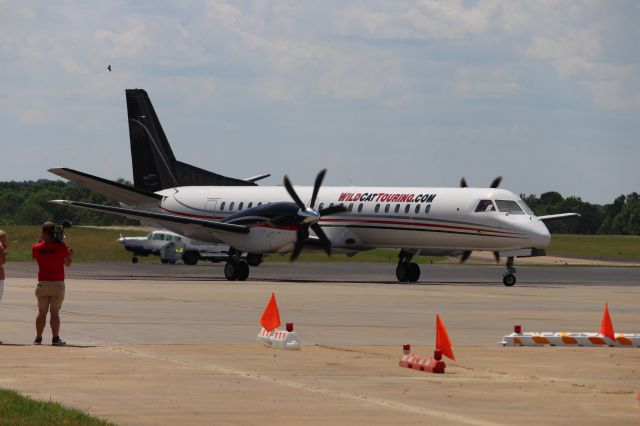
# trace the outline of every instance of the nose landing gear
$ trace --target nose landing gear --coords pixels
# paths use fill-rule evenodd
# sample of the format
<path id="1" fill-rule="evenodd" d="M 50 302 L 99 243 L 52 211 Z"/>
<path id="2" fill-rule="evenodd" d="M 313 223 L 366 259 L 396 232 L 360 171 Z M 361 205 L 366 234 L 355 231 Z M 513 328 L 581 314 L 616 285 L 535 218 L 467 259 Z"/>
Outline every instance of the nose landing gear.
<path id="1" fill-rule="evenodd" d="M 510 287 L 514 285 L 515 285 L 516 281 L 516 275 L 515 277 L 516 270 L 514 266 L 514 257 L 508 257 L 506 263 L 507 271 L 503 276 L 503 284 L 506 286 Z"/>
<path id="2" fill-rule="evenodd" d="M 398 264 L 396 270 L 396 276 L 399 282 L 417 282 L 420 277 L 420 268 L 418 264 L 411 261 L 414 255 L 403 250 L 401 250 L 398 256 L 399 257 Z"/>

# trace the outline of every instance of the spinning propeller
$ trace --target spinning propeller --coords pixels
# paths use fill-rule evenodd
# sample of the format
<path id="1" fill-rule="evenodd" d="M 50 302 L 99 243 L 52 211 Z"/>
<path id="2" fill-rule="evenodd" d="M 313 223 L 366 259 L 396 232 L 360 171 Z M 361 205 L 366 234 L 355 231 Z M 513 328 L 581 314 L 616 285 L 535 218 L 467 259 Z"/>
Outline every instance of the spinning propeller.
<path id="1" fill-rule="evenodd" d="M 342 204 L 328 207 L 318 211 L 314 208 L 318 193 L 327 170 L 323 169 L 318 174 L 315 181 L 309 207 L 304 204 L 295 191 L 287 175 L 283 178 L 285 188 L 295 203 L 299 206 L 298 215 L 303 218 L 300 228 L 297 232 L 297 238 L 290 260 L 295 260 L 301 252 L 305 242 L 309 236 L 309 227 L 313 230 L 318 237 L 326 253 L 331 256 L 331 243 L 318 223 L 321 217 L 343 212 L 347 210 Z"/>
<path id="2" fill-rule="evenodd" d="M 490 188 L 498 188 L 502 180 L 502 176 L 497 176 L 491 183 Z M 473 251 L 465 251 L 462 255 L 460 259 L 460 263 L 464 263 L 471 255 Z M 468 185 L 465 178 L 463 176 L 460 181 L 460 187 L 465 189 Z M 498 251 L 493 252 L 496 263 L 500 263 L 500 256 Z"/>

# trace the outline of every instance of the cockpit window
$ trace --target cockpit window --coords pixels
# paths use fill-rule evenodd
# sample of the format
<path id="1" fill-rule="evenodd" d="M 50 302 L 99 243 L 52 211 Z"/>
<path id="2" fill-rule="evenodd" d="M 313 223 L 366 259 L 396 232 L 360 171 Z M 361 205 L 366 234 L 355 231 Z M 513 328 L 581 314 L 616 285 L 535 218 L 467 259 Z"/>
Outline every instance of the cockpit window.
<path id="1" fill-rule="evenodd" d="M 530 215 L 534 215 L 534 213 L 531 209 L 524 201 L 520 200 L 518 200 L 519 205 L 521 206 L 526 213 Z"/>
<path id="2" fill-rule="evenodd" d="M 508 200 L 496 200 L 496 203 L 500 212 L 505 212 L 515 214 L 524 214 L 522 209 L 516 201 Z"/>
<path id="3" fill-rule="evenodd" d="M 475 210 L 475 212 L 481 212 L 496 211 L 495 205 L 493 204 L 492 200 L 481 200 L 477 206 Z"/>

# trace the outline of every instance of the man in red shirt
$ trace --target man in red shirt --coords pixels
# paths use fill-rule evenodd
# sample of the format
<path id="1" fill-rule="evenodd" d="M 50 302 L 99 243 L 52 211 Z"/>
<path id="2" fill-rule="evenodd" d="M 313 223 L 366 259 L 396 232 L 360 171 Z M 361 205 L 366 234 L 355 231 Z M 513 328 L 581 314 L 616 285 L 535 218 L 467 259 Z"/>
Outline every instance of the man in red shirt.
<path id="1" fill-rule="evenodd" d="M 32 256 L 36 261 L 39 267 L 37 288 L 35 294 L 38 300 L 39 311 L 36 320 L 36 327 L 37 335 L 33 344 L 39 345 L 42 341 L 42 336 L 46 323 L 47 312 L 51 311 L 50 322 L 53 337 L 51 345 L 62 346 L 67 344 L 59 338 L 60 320 L 59 312 L 61 308 L 65 293 L 64 268 L 71 265 L 73 252 L 62 242 L 54 242 L 53 237 L 55 226 L 53 222 L 45 222 L 42 227 L 40 242 L 32 246 Z"/>

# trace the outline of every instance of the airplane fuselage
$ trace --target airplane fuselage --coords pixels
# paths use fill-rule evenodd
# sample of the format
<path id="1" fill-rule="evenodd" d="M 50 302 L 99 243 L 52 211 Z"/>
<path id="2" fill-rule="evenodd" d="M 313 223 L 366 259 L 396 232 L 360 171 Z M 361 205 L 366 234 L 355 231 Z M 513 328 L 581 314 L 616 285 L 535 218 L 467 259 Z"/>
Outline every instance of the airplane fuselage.
<path id="1" fill-rule="evenodd" d="M 528 248 L 542 249 L 548 245 L 550 238 L 547 228 L 515 194 L 503 189 L 462 188 L 376 187 L 321 187 L 316 205 L 319 210 L 330 205 L 344 204 L 348 211 L 319 219 L 334 248 L 357 251 L 375 248 L 393 248 L 418 249 L 426 253 L 445 253 L 466 250 L 507 251 Z M 157 192 L 164 197 L 160 204 L 160 211 L 171 214 L 219 221 L 248 208 L 279 202 L 290 202 L 290 198 L 283 186 L 226 187 L 178 187 Z M 188 226 L 165 222 L 164 226 L 184 235 L 206 241 L 219 242 L 217 232 L 198 230 L 190 233 Z M 284 243 L 266 230 L 261 230 L 264 241 L 263 252 L 284 251 L 289 247 L 278 246 Z M 312 187 L 299 186 L 295 189 L 306 204 L 311 197 Z M 478 206 L 482 201 L 493 203 L 490 208 L 480 211 Z"/>

